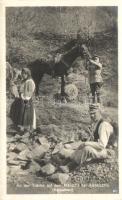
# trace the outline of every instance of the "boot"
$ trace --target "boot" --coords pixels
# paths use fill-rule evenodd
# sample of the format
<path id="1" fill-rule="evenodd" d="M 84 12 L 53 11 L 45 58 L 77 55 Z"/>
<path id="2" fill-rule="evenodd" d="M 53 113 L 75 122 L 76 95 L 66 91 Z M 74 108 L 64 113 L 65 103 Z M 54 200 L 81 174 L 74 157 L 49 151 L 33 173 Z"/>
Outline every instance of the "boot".
<path id="1" fill-rule="evenodd" d="M 95 103 L 95 96 L 96 95 L 92 96 L 92 103 Z"/>

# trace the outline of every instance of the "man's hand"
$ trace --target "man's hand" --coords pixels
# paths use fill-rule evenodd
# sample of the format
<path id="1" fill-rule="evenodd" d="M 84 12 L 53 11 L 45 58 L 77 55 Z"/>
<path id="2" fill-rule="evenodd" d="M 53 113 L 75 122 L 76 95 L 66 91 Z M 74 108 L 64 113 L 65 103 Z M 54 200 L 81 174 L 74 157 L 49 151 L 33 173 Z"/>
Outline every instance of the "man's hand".
<path id="1" fill-rule="evenodd" d="M 99 62 L 97 62 L 91 59 L 89 59 L 89 61 L 90 63 L 95 65 L 97 69 L 101 69 L 102 68 L 102 64 Z"/>
<path id="2" fill-rule="evenodd" d="M 85 142 L 82 142 L 80 146 L 78 147 L 78 151 L 79 150 L 85 147 Z"/>

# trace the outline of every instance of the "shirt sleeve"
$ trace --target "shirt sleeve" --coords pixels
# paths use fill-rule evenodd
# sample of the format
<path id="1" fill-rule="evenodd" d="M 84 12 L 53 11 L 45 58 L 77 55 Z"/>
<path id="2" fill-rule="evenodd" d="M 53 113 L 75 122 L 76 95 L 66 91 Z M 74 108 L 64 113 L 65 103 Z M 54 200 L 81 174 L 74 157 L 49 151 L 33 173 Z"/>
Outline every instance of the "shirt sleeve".
<path id="1" fill-rule="evenodd" d="M 22 97 L 23 99 L 28 100 L 32 97 L 35 89 L 35 85 L 34 81 L 30 79 L 29 81 L 28 79 L 24 86 L 24 89 Z"/>
<path id="2" fill-rule="evenodd" d="M 90 60 L 90 62 L 96 66 L 97 68 L 102 69 L 102 64 L 99 62 L 95 62 L 94 60 Z"/>
<path id="3" fill-rule="evenodd" d="M 113 133 L 113 127 L 107 122 L 102 122 L 104 123 L 100 124 L 99 131 L 98 129 L 99 138 L 98 142 L 100 145 L 101 146 L 104 148 L 106 148 L 106 146 L 107 146 L 110 135 Z"/>

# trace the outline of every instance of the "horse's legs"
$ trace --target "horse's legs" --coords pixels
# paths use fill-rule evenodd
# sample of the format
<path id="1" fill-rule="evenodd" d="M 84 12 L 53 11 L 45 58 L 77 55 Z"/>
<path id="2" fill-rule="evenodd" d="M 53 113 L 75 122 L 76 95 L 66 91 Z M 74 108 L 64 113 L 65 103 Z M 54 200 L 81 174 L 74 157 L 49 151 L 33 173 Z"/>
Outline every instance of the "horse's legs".
<path id="1" fill-rule="evenodd" d="M 66 103 L 67 102 L 66 97 L 65 88 L 65 84 L 64 75 L 62 75 L 61 78 L 61 102 Z"/>
<path id="2" fill-rule="evenodd" d="M 65 96 L 65 84 L 64 75 L 62 75 L 61 78 L 61 96 Z"/>
<path id="3" fill-rule="evenodd" d="M 43 76 L 43 75 L 39 76 L 36 76 L 33 78 L 35 82 L 36 89 L 35 90 L 35 95 L 38 96 L 39 96 L 39 88 L 41 80 Z"/>
<path id="4" fill-rule="evenodd" d="M 95 96 L 96 90 L 95 92 L 95 87 L 94 83 L 92 84 L 90 84 L 90 86 L 92 97 L 92 103 L 95 103 Z"/>
<path id="5" fill-rule="evenodd" d="M 41 82 L 36 81 L 35 84 L 36 85 L 35 94 L 37 96 L 39 96 L 39 83 Z"/>

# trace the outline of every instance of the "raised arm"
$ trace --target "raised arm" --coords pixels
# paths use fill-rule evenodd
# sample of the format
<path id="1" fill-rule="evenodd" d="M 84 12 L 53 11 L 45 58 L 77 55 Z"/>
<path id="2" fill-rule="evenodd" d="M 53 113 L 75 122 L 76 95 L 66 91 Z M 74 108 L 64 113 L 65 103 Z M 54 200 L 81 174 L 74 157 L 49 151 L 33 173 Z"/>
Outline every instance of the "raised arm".
<path id="1" fill-rule="evenodd" d="M 102 64 L 99 62 L 97 62 L 91 59 L 89 59 L 89 61 L 90 63 L 95 65 L 97 69 L 102 69 Z"/>

